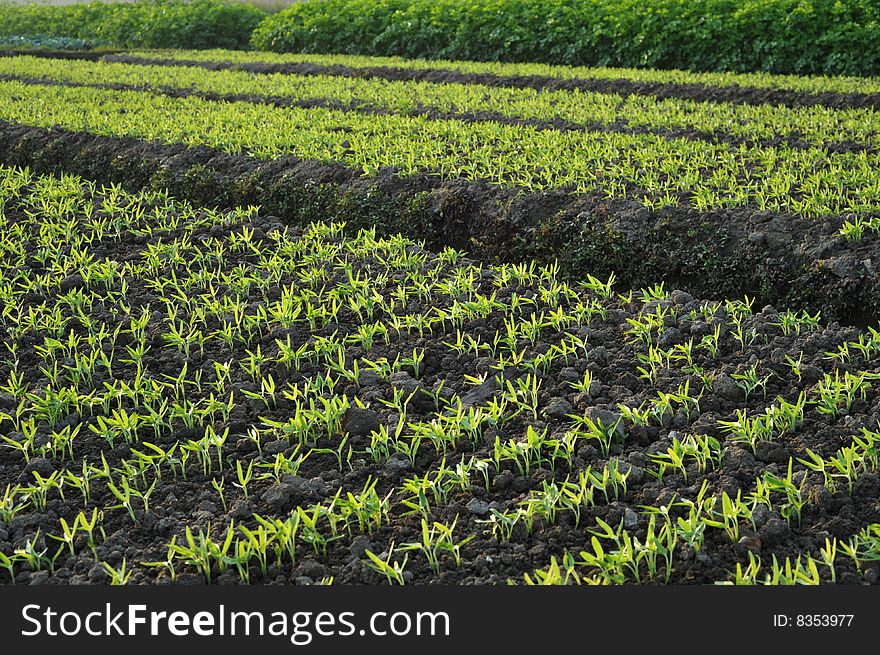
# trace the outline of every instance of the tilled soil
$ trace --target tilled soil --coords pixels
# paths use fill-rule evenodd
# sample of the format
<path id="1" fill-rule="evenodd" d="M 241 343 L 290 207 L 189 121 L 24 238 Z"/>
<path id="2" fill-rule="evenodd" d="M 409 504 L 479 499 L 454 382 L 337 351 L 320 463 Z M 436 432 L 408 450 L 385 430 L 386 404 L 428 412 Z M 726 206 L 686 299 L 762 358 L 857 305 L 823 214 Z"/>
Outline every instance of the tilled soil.
<path id="1" fill-rule="evenodd" d="M 390 169 L 371 179 L 343 166 L 286 158 L 270 161 L 212 150 L 0 123 L 0 164 L 24 165 L 41 174 L 72 173 L 132 190 L 163 189 L 198 206 L 261 206 L 260 213 L 207 226 L 96 239 L 83 252 L 67 246 L 58 269 L 30 255 L 3 274 L 52 281 L 49 293 L 21 293 L 14 283 L 2 292 L 15 311 L 0 317 L 0 331 L 32 395 L 48 391 L 43 327 L 14 342 L 6 316 L 33 316 L 57 306 L 66 319 L 62 337 L 87 336 L 89 318 L 114 330 L 150 307 L 143 371 L 154 380 L 172 380 L 185 367 L 200 378 L 180 384 L 188 401 L 205 402 L 219 362 L 233 361 L 227 391 L 237 399 L 228 416 L 213 417 L 212 430 L 229 434 L 219 471 L 192 464 L 141 479 L 145 488 L 155 481 L 148 509 L 126 512 L 105 484 L 97 484 L 87 501 L 69 484 L 38 508 L 36 499 L 0 524 L 0 555 L 23 557 L 3 582 L 67 584 L 106 583 L 109 567 L 127 566 L 134 584 L 238 584 L 378 583 L 386 579 L 368 566 L 368 552 L 397 563 L 426 529 L 410 486 L 476 460 L 484 463 L 438 497 L 427 499 L 426 524 L 452 525 L 461 545 L 459 562 L 446 552 L 435 571 L 417 549 L 408 551 L 402 580 L 419 584 L 515 583 L 554 562 L 596 551 L 594 539 L 606 524 L 645 544 L 665 511 L 675 523 L 698 498 L 742 497 L 754 511 L 729 529 L 708 528 L 701 549 L 677 543 L 666 575 L 637 568 L 624 582 L 707 583 L 729 581 L 760 558 L 759 582 L 779 562 L 816 559 L 837 539 L 836 566 L 819 566 L 822 582 L 877 584 L 876 548 L 860 561 L 840 554 L 849 540 L 880 521 L 880 482 L 876 462 L 847 479 L 810 470 L 810 453 L 829 461 L 862 433 L 878 429 L 880 337 L 872 329 L 880 309 L 878 237 L 849 242 L 837 233 L 847 216 L 810 220 L 748 208 L 702 212 L 680 208 L 648 209 L 637 202 L 567 192 L 523 193 L 480 182 L 444 181 L 426 174 L 403 179 Z M 188 297 L 243 303 L 250 314 L 274 306 L 287 288 L 326 303 L 327 289 L 355 289 L 363 281 L 385 303 L 411 282 L 419 289 L 381 316 L 388 340 L 361 341 L 369 322 L 343 302 L 331 322 L 315 326 L 301 318 L 285 328 L 269 321 L 246 341 L 227 345 L 217 337 L 226 319 L 210 318 L 203 347 L 185 355 L 167 339 L 168 316 L 159 309 Z M 389 503 L 381 525 L 341 529 L 325 546 L 301 542 L 296 557 L 240 570 L 215 563 L 206 573 L 180 556 L 174 568 L 153 565 L 167 558 L 169 546 L 204 534 L 221 543 L 230 524 L 255 531 L 265 521 L 334 506 L 369 486 Z M 607 91 L 792 106 L 877 107 L 876 95 L 799 94 L 787 91 L 551 78 L 515 78 L 382 68 L 167 61 L 208 68 Z M 314 402 L 349 403 L 341 422 L 311 444 L 296 471 L 240 483 L 241 466 L 268 472 L 274 460 L 302 456 L 304 447 L 283 431 L 261 444 L 252 430 L 293 419 L 297 399 L 279 395 L 270 403 L 243 364 L 262 351 L 274 383 L 286 388 L 329 375 L 330 364 L 316 356 L 295 369 L 278 361 L 281 339 L 312 352 L 329 343 L 341 345 L 340 367 L 397 361 L 393 371 L 363 374 L 312 396 Z M 47 457 L 53 436 L 41 424 L 36 442 L 44 453 L 26 460 L 8 439 L 0 449 L 0 486 L 30 485 L 102 460 L 117 474 L 131 464 L 142 444 L 104 441 L 94 429 L 110 406 L 89 415 L 65 414 L 55 428 L 81 428 L 71 460 Z M 414 456 L 376 451 L 377 433 L 443 424 L 453 402 L 480 412 L 517 394 L 535 393 L 535 406 L 441 449 L 424 443 Z M 540 502 L 557 485 L 610 469 L 627 476 L 619 488 L 602 487 L 591 506 L 502 530 L 490 520 Z M 583 437 L 567 459 L 539 448 L 536 463 L 498 458 L 499 444 L 515 449 L 542 435 L 560 445 L 579 416 L 618 427 L 608 449 Z M 727 424 L 764 415 L 803 396 L 806 410 L 793 428 L 750 445 L 734 438 Z M 84 263 L 98 260 L 126 270 L 125 285 L 107 287 L 125 301 L 99 300 L 77 318 L 78 291 L 90 290 Z M 759 499 L 765 474 L 784 478 L 791 467 L 806 503 L 796 518 Z M 718 440 L 717 461 L 663 469 L 657 457 L 688 436 Z M 317 263 L 296 260 L 275 286 L 255 283 L 272 272 L 274 252 L 299 243 L 349 253 Z M 63 545 L 59 523 L 102 509 L 104 534 L 92 552 L 82 534 Z M 139 372 L 123 350 L 135 343 L 123 330 L 112 375 L 98 372 L 89 390 L 101 393 L 117 379 L 133 384 Z M 200 440 L 207 432 L 178 418 L 152 441 L 163 449 Z M 216 269 L 234 278 L 207 291 L 192 260 L 219 246 Z M 0 436 L 19 442 L 18 399 L 0 390 Z M 489 302 L 493 308 L 454 327 L 447 313 L 465 294 Z M 461 249 L 483 262 L 559 262 L 554 270 L 486 266 L 440 253 L 446 245 Z M 846 404 L 831 411 L 818 398 L 841 379 L 862 381 Z M 425 240 L 425 247 L 364 237 L 363 228 Z M 522 335 L 503 348 L 503 335 L 534 320 L 542 325 L 532 340 Z M 27 224 L 29 215 L 13 202 L 2 207 L 9 225 Z M 616 274 L 615 294 L 576 283 Z M 542 368 L 535 359 L 576 341 L 583 344 Z M 160 64 L 166 61 L 88 52 L 87 58 Z M 24 566 L 36 553 L 60 553 L 52 565 Z M 315 220 L 345 220 L 345 233 L 314 227 Z M 639 339 L 637 326 L 659 317 L 647 344 Z M 0 363 L 0 382 L 11 379 L 11 358 Z M 284 105 L 294 98 L 236 98 Z M 662 406 L 640 422 L 628 413 Z M 456 349 L 465 334 L 482 346 Z M 387 327 L 404 317 L 415 322 L 408 329 Z M 182 290 L 176 298 L 163 289 L 170 279 Z M 161 388 L 168 401 L 178 400 L 174 386 Z M 148 276 L 137 265 L 160 261 Z M 750 371 L 762 384 L 747 391 Z M 398 363 L 421 352 L 420 364 Z M 552 124 L 550 129 L 581 129 L 585 126 Z M 497 120 L 493 115 L 473 115 L 466 120 Z"/>
<path id="2" fill-rule="evenodd" d="M 399 413 L 380 402 L 403 392 L 413 400 L 408 405 L 407 423 L 428 423 L 442 414 L 437 399 L 458 397 L 465 406 L 484 406 L 504 393 L 493 379 L 500 369 L 498 356 L 458 353 L 450 345 L 457 332 L 443 324 L 420 336 L 417 330 L 394 334 L 370 347 L 346 345 L 345 361 L 394 359 L 418 349 L 425 351 L 420 370 L 404 368 L 388 377 L 366 376 L 334 392 L 365 405 L 363 410 L 349 409 L 341 426 L 354 452 L 349 465 L 338 466 L 334 454 L 313 452 L 294 476 L 252 482 L 247 498 L 235 487 L 235 474 L 229 466 L 220 475 L 226 482 L 223 502 L 206 474 L 191 465 L 185 476 L 158 478 L 149 512 L 137 512 L 134 520 L 123 510 L 104 510 L 105 540 L 96 548 L 97 559 L 118 568 L 124 560 L 134 572 L 130 583 L 171 583 L 167 569 L 143 566 L 142 562 L 162 560 L 172 536 L 183 542 L 186 528 L 196 533 L 231 521 L 254 528 L 256 514 L 284 518 L 292 509 L 330 502 L 339 489 L 357 490 L 376 479 L 379 497 L 391 494 L 388 522 L 365 534 L 343 532 L 323 553 L 301 547 L 295 564 L 271 564 L 265 574 L 252 566 L 251 583 L 311 584 L 331 577 L 335 583 L 377 583 L 384 579 L 364 565 L 365 550 L 387 554 L 390 548 L 420 540 L 421 525 L 401 491 L 405 479 L 435 473 L 445 457 L 449 467 L 472 456 L 491 460 L 495 441 L 519 440 L 529 427 L 558 436 L 571 428 L 570 414 L 622 422 L 624 436 L 607 452 L 583 443 L 569 462 L 547 460 L 525 472 L 505 461 L 433 505 L 431 521 L 457 522 L 457 535 L 474 535 L 462 548 L 458 567 L 445 555 L 438 575 L 416 553 L 410 553 L 404 580 L 422 585 L 521 582 L 524 574 L 546 567 L 551 558 L 590 549 L 597 518 L 645 539 L 649 507 L 673 507 L 676 499 L 694 499 L 705 482 L 709 495 L 754 492 L 756 479 L 768 471 L 783 476 L 791 459 L 800 476 L 808 449 L 829 458 L 863 428 L 876 429 L 880 405 L 875 381 L 844 411 L 832 418 L 809 405 L 798 428 L 752 449 L 729 439 L 717 422 L 761 413 L 779 396 L 791 402 L 802 392 L 813 400 L 825 373 L 880 374 L 876 359 L 853 354 L 847 361 L 828 357 L 844 343 L 866 335 L 833 322 L 783 329 L 776 308 L 709 305 L 680 290 L 604 298 L 582 289 L 577 296 L 602 311 L 559 331 L 545 327 L 533 343 L 519 342 L 527 353 L 544 353 L 572 333 L 589 345 L 543 371 L 507 364 L 502 381 L 524 380 L 528 374 L 540 384 L 535 413 L 524 412 L 443 454 L 427 446 L 412 461 L 398 456 L 368 457 L 370 434 L 381 426 L 396 427 Z M 708 530 L 701 550 L 677 548 L 668 583 L 711 583 L 731 579 L 736 566 L 759 554 L 769 570 L 772 557 L 817 556 L 828 538 L 846 539 L 880 520 L 880 477 L 875 472 L 859 475 L 850 491 L 843 484 L 831 491 L 821 477 L 808 471 L 803 480 L 807 501 L 799 521 L 784 521 L 774 509 L 754 512 L 754 526 L 744 522 L 734 540 L 723 529 Z M 415 258 L 398 264 L 363 254 L 329 262 L 326 285 L 343 285 L 353 277 L 387 281 L 375 288 L 383 296 L 392 295 L 397 283 L 424 275 L 425 279 L 451 280 L 463 270 L 477 271 L 472 289 L 513 309 L 515 299 L 529 299 L 516 309 L 493 311 L 464 321 L 461 332 L 490 344 L 510 321 L 522 323 L 541 312 L 569 309 L 574 300 L 552 301 L 556 281 L 550 272 L 527 282 L 510 278 L 511 269 L 473 268 L 469 259 L 450 264 L 412 245 L 402 251 Z M 537 522 L 530 533 L 518 525 L 507 542 L 494 537 L 484 522 L 492 509 L 508 511 L 548 484 L 613 464 L 628 475 L 625 491 L 584 510 L 578 522 L 562 511 L 555 523 Z M 698 351 L 695 361 L 712 382 L 687 412 L 681 406 L 647 426 L 622 421 L 621 404 L 634 409 L 688 383 L 696 394 L 698 377 L 674 365 L 646 380 L 638 355 L 646 350 L 630 333 L 634 322 L 659 312 L 665 317 L 656 345 L 669 349 L 718 330 L 718 355 Z M 163 312 L 154 312 L 146 329 L 151 347 L 143 366 L 153 377 L 176 376 L 185 362 L 191 371 L 211 371 L 214 362 L 242 359 L 259 345 L 264 353 L 275 353 L 275 339 L 289 337 L 294 347 L 333 335 L 344 340 L 364 324 L 352 311 L 342 310 L 331 324 L 312 330 L 301 322 L 289 330 L 275 329 L 230 353 L 215 338 L 186 358 L 162 339 Z M 51 495 L 44 511 L 23 511 L 0 528 L 0 553 L 23 548 L 58 531 L 58 519 L 116 503 L 103 486 L 84 504 L 72 488 L 63 499 Z M 265 418 L 283 421 L 290 417 L 291 403 L 281 400 L 273 407 L 242 400 L 224 421 L 216 421 L 215 430 L 229 429 L 231 462 L 267 463 L 276 454 L 295 455 L 295 447 L 283 438 L 260 449 L 246 435 Z M 715 436 L 724 447 L 719 465 L 656 476 L 652 458 L 687 433 Z M 18 571 L 16 583 L 82 584 L 107 582 L 107 575 L 78 538 L 76 554 L 59 558 L 54 571 Z M 183 238 L 183 232 L 129 236 L 118 242 L 96 242 L 89 251 L 98 260 L 137 262 L 149 247 Z M 316 238 L 312 227 L 303 231 L 270 214 L 245 219 L 258 251 L 269 244 Z M 58 469 L 58 463 L 42 456 L 27 463 L 12 449 L 0 449 L 0 485 L 29 482 L 35 471 L 45 478 Z M 72 469 L 103 454 L 112 469 L 131 457 L 133 445 L 119 443 L 114 449 L 84 430 Z M 135 316 L 141 307 L 161 305 L 161 294 L 148 280 L 127 279 L 126 303 Z M 837 583 L 877 583 L 877 562 L 864 562 L 860 568 L 841 557 L 835 571 Z M 36 348 L 41 340 L 30 338 L 19 343 L 18 359 L 27 382 L 44 379 Z M 208 247 L 212 239 L 231 244 L 241 224 L 189 230 L 192 242 Z M 453 299 L 440 294 L 422 300 L 411 298 L 399 310 L 414 315 L 447 309 Z M 299 384 L 325 367 L 306 363 L 299 372 L 280 365 L 272 369 L 277 382 Z M 222 266 L 245 273 L 261 272 L 261 259 L 253 253 L 232 256 Z M 747 396 L 734 377 L 754 366 L 766 383 Z M 282 286 L 249 292 L 248 307 L 269 306 Z M 241 400 L 254 384 L 236 366 L 232 373 L 232 391 Z M 112 327 L 128 321 L 97 303 L 90 317 Z M 177 422 L 161 443 L 163 447 L 198 435 Z M 176 582 L 204 583 L 205 577 L 179 562 Z M 191 274 L 182 264 L 169 264 L 156 274 L 182 280 Z M 234 584 L 241 580 L 233 571 L 214 571 L 213 581 Z M 83 283 L 74 266 L 62 284 L 73 290 Z M 132 365 L 117 367 L 114 377 L 129 380 L 135 374 Z M 594 376 L 588 391 L 572 388 L 588 371 Z M 335 448 L 343 434 L 320 440 L 317 446 Z M 73 414 L 58 426 L 94 422 Z M 43 299 L 21 298 L 21 308 L 36 307 Z M 797 376 L 787 360 L 800 362 Z M 1 409 L 14 409 L 5 395 Z"/>

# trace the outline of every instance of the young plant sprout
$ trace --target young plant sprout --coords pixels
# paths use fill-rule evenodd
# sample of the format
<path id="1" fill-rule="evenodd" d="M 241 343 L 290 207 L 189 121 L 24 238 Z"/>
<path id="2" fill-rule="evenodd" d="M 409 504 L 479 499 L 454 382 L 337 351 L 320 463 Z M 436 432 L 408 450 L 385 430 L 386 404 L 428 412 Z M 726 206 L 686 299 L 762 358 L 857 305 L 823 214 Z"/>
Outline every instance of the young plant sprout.
<path id="1" fill-rule="evenodd" d="M 600 418 L 595 419 L 585 416 L 570 415 L 569 417 L 575 420 L 575 432 L 579 438 L 583 438 L 597 443 L 603 455 L 608 455 L 612 445 L 615 441 L 621 441 L 622 430 L 618 430 L 621 419 L 607 426 Z"/>
<path id="2" fill-rule="evenodd" d="M 406 582 L 403 575 L 408 559 L 408 555 L 404 556 L 403 560 L 393 559 L 394 553 L 394 544 L 392 542 L 384 559 L 367 549 L 365 553 L 368 559 L 364 561 L 367 567 L 384 576 L 389 584 L 395 583 L 402 585 Z"/>
<path id="3" fill-rule="evenodd" d="M 476 535 L 471 535 L 460 541 L 456 542 L 453 535 L 457 521 L 457 517 L 449 525 L 439 522 L 428 523 L 424 518 L 421 522 L 422 530 L 421 534 L 422 538 L 420 542 L 406 543 L 400 548 L 405 551 L 417 550 L 423 554 L 434 573 L 439 575 L 440 567 L 440 558 L 442 554 L 450 555 L 457 567 L 461 565 L 461 547 L 473 539 Z"/>

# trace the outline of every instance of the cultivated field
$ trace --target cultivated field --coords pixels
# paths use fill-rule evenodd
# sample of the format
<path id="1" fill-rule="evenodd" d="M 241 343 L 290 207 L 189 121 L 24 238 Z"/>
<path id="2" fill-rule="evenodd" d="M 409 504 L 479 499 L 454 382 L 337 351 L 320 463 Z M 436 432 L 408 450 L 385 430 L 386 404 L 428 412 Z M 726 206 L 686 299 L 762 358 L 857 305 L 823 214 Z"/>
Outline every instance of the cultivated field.
<path id="1" fill-rule="evenodd" d="M 207 50 L 55 53 L 0 56 L 0 337 L 0 580 L 21 583 L 584 583 L 877 583 L 880 560 L 880 365 L 878 113 L 880 80 L 564 67 Z"/>

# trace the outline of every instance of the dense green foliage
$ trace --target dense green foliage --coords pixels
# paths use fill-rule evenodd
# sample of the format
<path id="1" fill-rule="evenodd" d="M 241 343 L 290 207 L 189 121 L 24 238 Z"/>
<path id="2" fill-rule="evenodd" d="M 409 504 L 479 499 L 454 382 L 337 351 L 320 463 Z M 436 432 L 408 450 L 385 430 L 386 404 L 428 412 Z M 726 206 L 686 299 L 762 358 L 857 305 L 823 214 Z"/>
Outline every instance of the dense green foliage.
<path id="1" fill-rule="evenodd" d="M 265 20 L 254 33 L 253 44 L 259 49 L 287 52 L 338 53 L 519 62 L 530 61 L 577 65 L 630 66 L 686 69 L 872 75 L 880 72 L 880 5 L 874 0 L 325 0 L 297 4 Z"/>
<path id="2" fill-rule="evenodd" d="M 252 31 L 265 16 L 264 12 L 249 5 L 212 0 L 147 0 L 133 3 L 111 4 L 96 2 L 85 5 L 55 6 L 36 5 L 20 6 L 0 6 L 0 37 L 25 37 L 29 40 L 45 41 L 45 36 L 84 40 L 93 45 L 109 45 L 119 47 L 185 47 L 198 48 L 225 47 L 246 47 Z"/>

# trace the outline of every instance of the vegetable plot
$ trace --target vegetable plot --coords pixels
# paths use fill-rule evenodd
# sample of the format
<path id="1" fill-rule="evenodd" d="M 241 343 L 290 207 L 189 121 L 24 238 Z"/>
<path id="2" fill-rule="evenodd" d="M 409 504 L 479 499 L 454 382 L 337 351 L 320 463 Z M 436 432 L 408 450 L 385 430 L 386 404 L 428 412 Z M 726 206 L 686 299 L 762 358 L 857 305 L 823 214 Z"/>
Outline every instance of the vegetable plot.
<path id="1" fill-rule="evenodd" d="M 41 174 L 71 173 L 132 188 L 174 189 L 174 196 L 197 205 L 256 205 L 303 226 L 317 220 L 342 221 L 352 230 L 376 227 L 377 238 L 402 233 L 425 240 L 430 248 L 457 247 L 488 262 L 561 262 L 560 275 L 570 280 L 615 273 L 625 287 L 642 287 L 661 280 L 704 297 L 750 295 L 761 303 L 867 326 L 880 312 L 880 286 L 875 270 L 880 204 L 876 81 L 850 78 L 807 78 L 423 61 L 339 56 L 275 55 L 222 51 L 146 51 L 59 59 L 50 54 L 0 57 L 0 138 L 3 164 L 29 166 Z"/>
<path id="2" fill-rule="evenodd" d="M 264 159 L 293 155 L 303 159 L 342 163 L 370 176 L 389 166 L 402 177 L 425 173 L 446 179 L 463 178 L 534 191 L 562 188 L 580 194 L 599 191 L 609 200 L 634 196 L 651 209 L 685 204 L 699 210 L 748 206 L 760 210 L 816 216 L 877 212 L 880 200 L 877 154 L 872 149 L 830 153 L 825 147 L 756 146 L 626 132 L 541 129 L 528 125 L 510 125 L 492 121 L 469 121 L 456 118 L 434 119 L 418 115 L 364 113 L 327 108 L 278 107 L 256 102 L 220 102 L 193 95 L 178 97 L 156 92 L 35 84 L 11 81 L 1 82 L 0 116 L 8 121 L 44 127 L 57 126 L 105 135 L 124 135 L 140 139 L 208 146 L 234 153 L 244 151 Z"/>
<path id="3" fill-rule="evenodd" d="M 759 308 L 751 298 L 706 302 L 660 284 L 623 293 L 610 279 L 584 275 L 578 283 L 561 279 L 558 267 L 532 263 L 481 266 L 453 248 L 430 252 L 414 241 L 324 222 L 296 228 L 258 208 L 200 209 L 159 192 L 130 193 L 70 176 L 38 176 L 26 169 L 2 167 L 0 171 L 0 326 L 5 347 L 0 359 L 0 566 L 4 582 L 409 583 L 863 583 L 877 582 L 878 533 L 878 331 L 842 327 L 812 313 Z"/>

